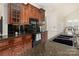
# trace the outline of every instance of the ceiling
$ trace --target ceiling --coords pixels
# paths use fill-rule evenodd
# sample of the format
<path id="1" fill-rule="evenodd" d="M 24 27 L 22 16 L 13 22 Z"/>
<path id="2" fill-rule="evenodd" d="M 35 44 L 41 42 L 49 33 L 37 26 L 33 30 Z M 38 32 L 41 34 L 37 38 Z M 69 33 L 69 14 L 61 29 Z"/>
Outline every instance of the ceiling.
<path id="1" fill-rule="evenodd" d="M 79 9 L 79 3 L 35 3 L 45 9 L 47 12 L 47 10 L 54 11 L 54 10 L 61 13 L 65 16 L 70 14 L 75 11 L 78 11 Z"/>

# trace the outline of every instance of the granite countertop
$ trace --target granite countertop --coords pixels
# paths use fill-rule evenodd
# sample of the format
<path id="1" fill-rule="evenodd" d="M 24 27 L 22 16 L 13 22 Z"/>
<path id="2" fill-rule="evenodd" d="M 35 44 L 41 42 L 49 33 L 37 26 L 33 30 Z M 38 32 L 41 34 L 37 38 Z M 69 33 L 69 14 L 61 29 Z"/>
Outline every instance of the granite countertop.
<path id="1" fill-rule="evenodd" d="M 42 31 L 41 33 L 45 32 L 49 32 L 47 30 L 46 31 Z"/>
<path id="2" fill-rule="evenodd" d="M 9 39 L 15 38 L 27 35 L 31 35 L 31 33 L 25 33 L 27 34 L 22 34 L 14 35 L 10 34 L 12 35 L 8 35 L 0 36 L 0 41 L 4 40 Z"/>
<path id="3" fill-rule="evenodd" d="M 14 35 L 12 34 L 8 35 L 0 36 L 0 41 L 7 40 L 7 39 L 11 39 L 24 36 L 28 35 L 32 35 L 32 33 L 25 33 L 27 34 L 22 34 Z M 48 31 L 44 31 L 42 32 L 38 32 L 41 33 L 46 32 Z"/>

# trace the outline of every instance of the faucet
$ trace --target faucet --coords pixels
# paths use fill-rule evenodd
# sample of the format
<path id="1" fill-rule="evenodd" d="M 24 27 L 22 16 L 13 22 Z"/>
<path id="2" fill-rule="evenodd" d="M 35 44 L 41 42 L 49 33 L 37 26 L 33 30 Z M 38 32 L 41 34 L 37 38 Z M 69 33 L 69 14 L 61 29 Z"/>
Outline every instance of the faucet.
<path id="1" fill-rule="evenodd" d="M 69 26 L 70 27 L 65 27 L 64 32 L 64 34 L 69 35 L 67 33 L 70 31 L 72 34 L 73 36 L 75 33 L 75 29 L 73 27 Z"/>

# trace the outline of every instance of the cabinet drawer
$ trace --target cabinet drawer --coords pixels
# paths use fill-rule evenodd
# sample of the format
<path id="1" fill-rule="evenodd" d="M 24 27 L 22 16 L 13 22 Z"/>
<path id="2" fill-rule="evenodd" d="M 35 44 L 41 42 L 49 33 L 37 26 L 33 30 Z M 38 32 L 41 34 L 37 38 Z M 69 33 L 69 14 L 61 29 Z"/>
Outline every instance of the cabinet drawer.
<path id="1" fill-rule="evenodd" d="M 18 42 L 13 44 L 14 48 L 16 45 L 23 45 L 23 42 L 21 41 Z"/>
<path id="2" fill-rule="evenodd" d="M 45 32 L 41 34 L 41 38 L 43 39 L 41 39 L 42 43 L 46 43 L 47 39 L 47 32 Z"/>
<path id="3" fill-rule="evenodd" d="M 27 44 L 27 48 L 28 50 L 32 48 L 32 43 L 31 42 Z"/>
<path id="4" fill-rule="evenodd" d="M 24 46 L 24 52 L 28 53 L 29 50 L 32 49 L 32 43 L 31 42 L 29 43 L 25 43 Z"/>
<path id="5" fill-rule="evenodd" d="M 0 42 L 0 47 L 2 47 L 8 45 L 8 40 L 7 40 Z"/>
<path id="6" fill-rule="evenodd" d="M 22 41 L 22 37 L 16 37 L 18 38 L 14 38 L 14 43 L 16 43 L 20 41 Z"/>
<path id="7" fill-rule="evenodd" d="M 19 55 L 23 54 L 23 45 L 16 45 L 13 49 L 13 55 Z"/>
<path id="8" fill-rule="evenodd" d="M 25 36 L 26 39 L 29 39 L 33 36 L 30 35 Z"/>
<path id="9" fill-rule="evenodd" d="M 28 36 L 25 36 L 22 38 L 23 42 L 27 43 L 32 41 L 32 39 L 31 35 L 26 35 Z"/>
<path id="10" fill-rule="evenodd" d="M 32 43 L 32 39 L 27 39 L 23 41 L 26 43 L 26 44 L 30 42 Z"/>
<path id="11" fill-rule="evenodd" d="M 11 48 L 6 48 L 8 49 L 2 50 L 0 52 L 0 56 L 11 56 L 12 55 L 12 51 Z"/>

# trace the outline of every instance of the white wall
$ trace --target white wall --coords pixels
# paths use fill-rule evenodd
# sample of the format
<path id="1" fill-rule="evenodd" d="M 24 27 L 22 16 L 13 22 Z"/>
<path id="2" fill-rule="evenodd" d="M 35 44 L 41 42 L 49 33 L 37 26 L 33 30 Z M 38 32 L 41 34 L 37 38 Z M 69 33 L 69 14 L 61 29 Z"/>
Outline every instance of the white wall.
<path id="1" fill-rule="evenodd" d="M 4 33 L 1 35 L 7 35 L 8 34 L 8 30 L 7 32 L 8 28 L 7 24 L 8 26 L 7 18 L 7 4 L 5 3 L 1 3 L 3 4 L 0 4 L 2 9 L 1 10 L 2 14 L 1 12 L 1 16 L 3 16 L 3 27 L 2 25 L 3 29 L 2 27 L 3 31 L 2 33 Z"/>
<path id="2" fill-rule="evenodd" d="M 2 16 L 2 4 L 0 4 L 0 16 Z"/>
<path id="3" fill-rule="evenodd" d="M 69 20 L 67 19 L 71 18 L 73 19 L 74 17 L 74 15 L 72 16 L 69 15 L 73 15 L 71 14 L 74 12 L 75 14 L 74 10 L 75 11 L 79 9 L 79 4 L 53 4 L 49 3 L 51 4 L 44 4 L 46 3 L 42 4 L 43 6 L 44 8 L 45 6 L 46 12 L 46 17 L 47 23 L 48 35 L 48 39 L 49 39 L 55 36 L 56 35 L 57 35 L 62 32 L 63 32 L 64 28 L 65 28 L 66 20 Z M 79 19 L 78 17 L 79 14 L 79 13 L 76 15 L 75 16 L 77 16 L 77 17 L 74 18 L 78 18 Z M 69 16 L 70 16 L 71 17 L 67 17 Z"/>
<path id="4" fill-rule="evenodd" d="M 64 23 L 62 22 L 64 22 L 62 18 L 62 17 L 59 12 L 51 10 L 46 10 L 46 15 L 47 25 L 48 35 L 48 39 L 49 39 L 62 32 L 64 27 L 63 28 Z"/>
<path id="5" fill-rule="evenodd" d="M 3 4 L 3 13 L 4 11 L 3 16 L 3 35 L 8 35 L 8 16 L 7 9 L 8 11 L 7 7 L 8 5 L 7 4 Z"/>

